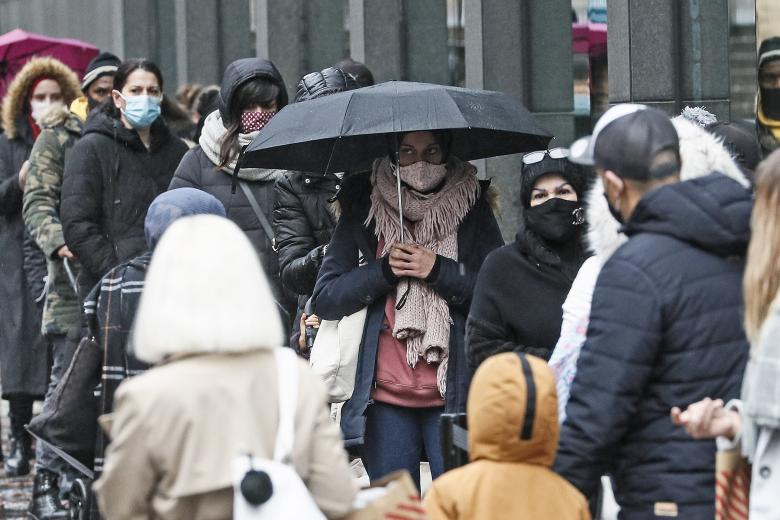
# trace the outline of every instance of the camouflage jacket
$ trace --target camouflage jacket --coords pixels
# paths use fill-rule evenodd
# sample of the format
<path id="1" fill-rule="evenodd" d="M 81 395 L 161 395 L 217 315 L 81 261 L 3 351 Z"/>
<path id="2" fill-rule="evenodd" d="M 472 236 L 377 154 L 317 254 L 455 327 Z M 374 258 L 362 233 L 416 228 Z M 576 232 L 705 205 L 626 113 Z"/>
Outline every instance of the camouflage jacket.
<path id="1" fill-rule="evenodd" d="M 64 165 L 71 149 L 81 134 L 82 121 L 65 109 L 51 111 L 41 123 L 42 130 L 33 147 L 29 161 L 29 171 L 23 199 L 23 216 L 26 227 L 47 258 L 47 289 L 42 322 L 43 334 L 64 334 L 80 325 L 80 310 L 79 299 L 72 286 L 62 260 L 56 253 L 65 243 L 59 212 Z"/>

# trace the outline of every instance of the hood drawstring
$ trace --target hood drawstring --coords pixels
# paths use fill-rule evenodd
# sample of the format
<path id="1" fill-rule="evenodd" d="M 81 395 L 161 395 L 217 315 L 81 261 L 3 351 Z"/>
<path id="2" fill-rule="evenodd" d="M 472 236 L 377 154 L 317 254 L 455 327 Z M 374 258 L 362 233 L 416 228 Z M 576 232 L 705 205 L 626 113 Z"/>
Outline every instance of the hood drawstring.
<path id="1" fill-rule="evenodd" d="M 536 412 L 535 408 L 536 402 L 536 389 L 532 371 L 530 364 L 525 355 L 521 352 L 516 352 L 520 360 L 525 378 L 527 390 L 526 395 L 526 406 L 525 415 L 520 436 L 520 440 L 530 440 L 532 437 L 534 421 Z"/>

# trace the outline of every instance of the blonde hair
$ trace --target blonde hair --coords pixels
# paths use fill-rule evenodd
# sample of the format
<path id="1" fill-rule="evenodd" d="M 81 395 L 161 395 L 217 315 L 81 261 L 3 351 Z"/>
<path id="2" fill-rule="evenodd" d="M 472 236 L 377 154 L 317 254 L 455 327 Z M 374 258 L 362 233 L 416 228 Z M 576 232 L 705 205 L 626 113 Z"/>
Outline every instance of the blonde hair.
<path id="1" fill-rule="evenodd" d="M 149 268 L 134 327 L 132 344 L 135 355 L 142 360 L 155 365 L 169 357 L 188 354 L 224 352 L 231 353 L 273 348 L 282 345 L 284 340 L 283 326 L 268 282 L 253 247 L 242 231 L 231 221 L 213 214 L 180 218 L 168 228 L 155 249 Z"/>
<path id="2" fill-rule="evenodd" d="M 747 261 L 743 283 L 745 310 L 745 328 L 748 338 L 754 346 L 757 342 L 761 327 L 780 288 L 780 150 L 777 150 L 761 163 L 757 169 L 756 198 L 751 219 L 751 238 L 748 250 Z"/>

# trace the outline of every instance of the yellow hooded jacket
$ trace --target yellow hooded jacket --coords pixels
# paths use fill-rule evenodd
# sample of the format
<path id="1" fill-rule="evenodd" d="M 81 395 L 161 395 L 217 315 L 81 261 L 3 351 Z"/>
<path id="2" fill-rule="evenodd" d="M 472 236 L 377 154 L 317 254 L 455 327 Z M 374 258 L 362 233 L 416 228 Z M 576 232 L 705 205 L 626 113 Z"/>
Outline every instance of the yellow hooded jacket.
<path id="1" fill-rule="evenodd" d="M 553 373 L 542 359 L 525 355 L 528 364 L 524 368 L 520 356 L 514 353 L 505 353 L 490 358 L 480 365 L 471 384 L 467 405 L 468 419 L 470 464 L 446 473 L 434 482 L 425 499 L 425 506 L 432 520 L 448 519 L 493 520 L 507 519 L 518 520 L 572 519 L 581 520 L 591 519 L 587 501 L 579 491 L 551 469 L 557 450 L 559 435 L 556 388 Z M 530 374 L 534 385 L 529 385 L 526 374 Z M 529 400 L 529 386 L 533 389 Z M 527 417 L 528 407 L 532 415 Z"/>

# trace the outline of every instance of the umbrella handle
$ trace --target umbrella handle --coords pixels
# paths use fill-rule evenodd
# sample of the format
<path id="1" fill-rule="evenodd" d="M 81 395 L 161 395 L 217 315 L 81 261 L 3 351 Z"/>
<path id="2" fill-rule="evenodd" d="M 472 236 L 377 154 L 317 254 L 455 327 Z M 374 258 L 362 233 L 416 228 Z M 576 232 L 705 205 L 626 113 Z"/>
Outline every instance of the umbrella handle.
<path id="1" fill-rule="evenodd" d="M 398 207 L 399 211 L 400 235 L 400 243 L 404 243 L 404 216 L 403 209 L 402 190 L 400 174 L 399 169 L 400 169 L 399 162 L 400 158 L 398 153 L 396 151 L 396 163 L 394 167 L 397 184 Z"/>

